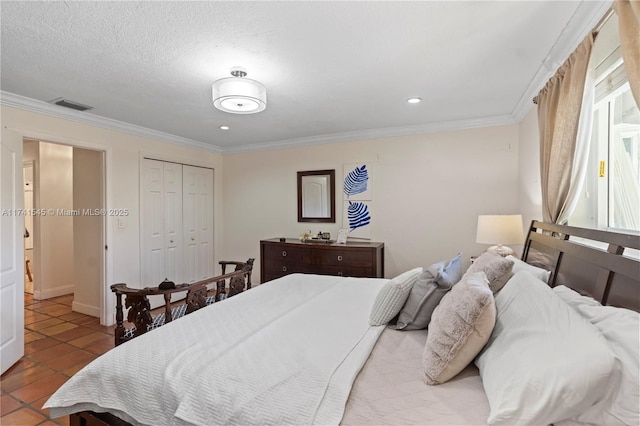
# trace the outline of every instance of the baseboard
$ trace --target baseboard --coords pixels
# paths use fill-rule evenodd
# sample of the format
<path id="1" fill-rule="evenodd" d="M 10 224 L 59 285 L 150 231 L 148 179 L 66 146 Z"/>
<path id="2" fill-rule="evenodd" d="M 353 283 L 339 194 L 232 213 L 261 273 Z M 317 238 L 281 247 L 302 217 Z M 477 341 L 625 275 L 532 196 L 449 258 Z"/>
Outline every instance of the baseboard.
<path id="1" fill-rule="evenodd" d="M 97 306 L 89 305 L 73 301 L 72 304 L 72 311 L 99 318 L 100 316 L 100 308 Z"/>
<path id="2" fill-rule="evenodd" d="M 69 285 L 53 288 L 55 289 L 41 290 L 34 290 L 33 295 L 35 300 L 40 300 L 47 299 L 55 297 L 62 296 L 74 293 L 75 286 L 73 284 Z"/>

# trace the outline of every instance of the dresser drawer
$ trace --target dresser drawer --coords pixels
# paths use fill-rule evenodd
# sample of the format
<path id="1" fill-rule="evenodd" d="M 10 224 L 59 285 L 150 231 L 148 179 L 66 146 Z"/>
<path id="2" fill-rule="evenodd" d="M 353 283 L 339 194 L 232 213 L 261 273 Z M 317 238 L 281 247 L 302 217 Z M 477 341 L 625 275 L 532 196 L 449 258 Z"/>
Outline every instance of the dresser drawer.
<path id="1" fill-rule="evenodd" d="M 263 246 L 264 253 L 264 258 L 268 260 L 279 260 L 293 262 L 302 262 L 303 253 L 303 249 L 299 247 L 290 247 L 286 245 L 273 245 L 267 244 Z"/>
<path id="2" fill-rule="evenodd" d="M 336 266 L 318 265 L 314 267 L 314 273 L 322 275 L 328 275 L 348 277 L 372 277 L 372 269 L 369 267 Z"/>
<path id="3" fill-rule="evenodd" d="M 371 268 L 374 263 L 375 257 L 374 258 L 375 251 L 364 249 L 350 249 L 348 250 L 317 250 L 313 251 L 309 254 L 312 264 L 317 265 L 332 265 L 341 266 L 346 265 L 354 267 L 366 267 Z"/>
<path id="4" fill-rule="evenodd" d="M 266 274 L 279 274 L 284 275 L 294 273 L 301 273 L 308 272 L 308 267 L 305 265 L 293 262 L 280 260 L 271 260 L 262 266 Z"/>

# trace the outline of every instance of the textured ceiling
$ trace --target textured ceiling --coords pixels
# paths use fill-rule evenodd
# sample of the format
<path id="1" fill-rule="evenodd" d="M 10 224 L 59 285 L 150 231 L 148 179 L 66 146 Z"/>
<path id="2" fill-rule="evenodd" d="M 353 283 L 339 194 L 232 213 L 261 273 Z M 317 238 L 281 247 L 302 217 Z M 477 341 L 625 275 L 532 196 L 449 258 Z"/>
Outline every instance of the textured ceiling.
<path id="1" fill-rule="evenodd" d="M 208 146 L 226 152 L 309 143 L 406 134 L 518 122 L 531 107 L 531 98 L 610 6 L 608 1 L 514 1 L 268 2 L 78 2 L 4 1 L 0 3 L 1 25 L 1 81 L 2 103 L 71 116 L 109 126 L 124 126 L 143 133 L 147 129 L 169 139 Z M 216 110 L 211 103 L 211 85 L 216 79 L 227 77 L 232 66 L 242 66 L 268 89 L 268 106 L 264 112 L 253 115 L 233 115 Z M 89 112 L 81 113 L 42 103 L 60 97 L 95 107 Z M 407 97 L 422 97 L 420 105 L 406 104 Z M 219 129 L 220 124 L 232 127 L 228 132 Z"/>

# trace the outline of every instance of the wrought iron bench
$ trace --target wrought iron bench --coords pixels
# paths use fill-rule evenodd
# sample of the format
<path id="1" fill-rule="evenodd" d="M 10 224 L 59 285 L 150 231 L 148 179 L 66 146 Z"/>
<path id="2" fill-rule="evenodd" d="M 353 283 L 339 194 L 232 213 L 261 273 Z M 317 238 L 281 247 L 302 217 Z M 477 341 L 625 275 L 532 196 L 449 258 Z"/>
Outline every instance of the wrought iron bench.
<path id="1" fill-rule="evenodd" d="M 116 317 L 115 342 L 116 346 L 201 308 L 251 288 L 251 275 L 254 259 L 250 258 L 246 262 L 228 261 L 219 261 L 223 274 L 191 284 L 180 284 L 172 288 L 147 287 L 142 289 L 133 289 L 122 283 L 112 285 L 111 290 L 116 294 Z M 165 303 L 163 312 L 153 317 L 148 297 L 153 295 L 163 295 Z M 172 294 L 186 292 L 185 303 L 171 308 L 171 302 Z M 128 308 L 127 321 L 135 325 L 126 329 L 124 323 L 124 310 Z M 208 285 L 216 283 L 215 295 L 208 295 Z M 234 266 L 235 270 L 229 273 L 225 273 L 228 266 Z M 226 289 L 228 284 L 229 288 L 228 296 Z M 124 308 L 122 302 L 124 295 Z"/>

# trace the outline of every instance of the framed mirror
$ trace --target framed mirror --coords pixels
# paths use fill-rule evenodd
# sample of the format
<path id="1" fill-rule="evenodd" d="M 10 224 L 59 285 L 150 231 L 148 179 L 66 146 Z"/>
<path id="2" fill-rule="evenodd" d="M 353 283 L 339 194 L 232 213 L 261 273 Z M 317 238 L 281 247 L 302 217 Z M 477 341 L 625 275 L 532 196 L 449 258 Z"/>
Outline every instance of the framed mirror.
<path id="1" fill-rule="evenodd" d="M 335 223 L 335 170 L 297 171 L 298 218 L 298 222 L 302 222 Z"/>

